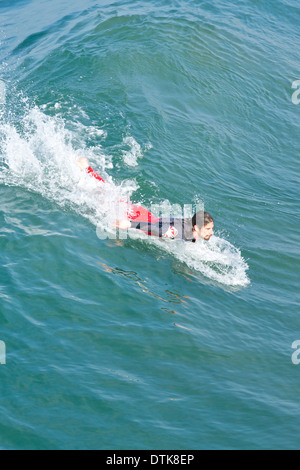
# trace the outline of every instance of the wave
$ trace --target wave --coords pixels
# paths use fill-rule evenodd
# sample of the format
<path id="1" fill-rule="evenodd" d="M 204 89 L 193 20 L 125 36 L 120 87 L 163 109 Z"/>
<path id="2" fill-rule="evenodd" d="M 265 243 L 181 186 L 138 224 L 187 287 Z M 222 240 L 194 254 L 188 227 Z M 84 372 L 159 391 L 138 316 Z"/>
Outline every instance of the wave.
<path id="1" fill-rule="evenodd" d="M 95 126 L 87 126 L 80 123 L 68 123 L 61 115 L 49 116 L 45 113 L 46 106 L 42 108 L 25 104 L 21 120 L 11 115 L 9 119 L 2 118 L 0 122 L 0 183 L 9 186 L 17 186 L 41 195 L 59 206 L 64 210 L 71 210 L 84 217 L 100 231 L 112 232 L 111 223 L 119 214 L 119 200 L 134 200 L 134 192 L 139 188 L 135 180 L 125 180 L 119 183 L 114 182 L 107 172 L 114 168 L 112 158 L 105 154 L 100 144 L 94 147 L 88 147 L 86 143 L 91 137 L 106 138 L 106 132 Z M 222 238 L 214 237 L 207 243 L 202 241 L 192 244 L 182 242 L 170 243 L 144 236 L 136 232 L 132 237 L 141 238 L 154 245 L 212 281 L 228 286 L 237 286 L 244 287 L 250 283 L 246 273 L 248 267 L 239 250 Z M 100 183 L 80 171 L 76 162 L 81 155 L 87 157 L 91 163 L 106 180 L 106 184 Z M 127 136 L 123 142 L 129 145 L 131 149 L 128 154 L 123 155 L 125 164 L 137 165 L 143 151 L 133 137 Z M 123 209 L 125 215 L 125 205 Z"/>

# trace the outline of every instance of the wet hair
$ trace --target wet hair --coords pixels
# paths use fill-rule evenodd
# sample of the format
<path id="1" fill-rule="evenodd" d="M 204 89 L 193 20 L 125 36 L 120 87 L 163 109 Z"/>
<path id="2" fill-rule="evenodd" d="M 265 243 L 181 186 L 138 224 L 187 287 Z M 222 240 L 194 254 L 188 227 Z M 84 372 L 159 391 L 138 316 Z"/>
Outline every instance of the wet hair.
<path id="1" fill-rule="evenodd" d="M 192 221 L 192 227 L 194 228 L 195 225 L 197 225 L 199 229 L 209 224 L 210 223 L 214 222 L 214 220 L 212 216 L 208 213 L 203 211 L 199 211 L 193 216 Z"/>
<path id="2" fill-rule="evenodd" d="M 193 217 L 188 219 L 184 219 L 184 229 L 185 239 L 194 242 L 196 241 L 194 237 L 193 231 L 196 224 L 199 229 L 214 221 L 213 217 L 208 213 L 203 211 L 198 211 Z"/>

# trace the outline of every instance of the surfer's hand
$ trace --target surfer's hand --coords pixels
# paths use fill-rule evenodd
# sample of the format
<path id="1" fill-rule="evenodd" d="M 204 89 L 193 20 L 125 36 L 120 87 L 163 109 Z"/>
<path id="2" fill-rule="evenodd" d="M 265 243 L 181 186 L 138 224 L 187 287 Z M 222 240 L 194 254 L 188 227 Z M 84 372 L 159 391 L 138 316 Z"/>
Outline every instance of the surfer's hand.
<path id="1" fill-rule="evenodd" d="M 77 160 L 77 162 L 79 167 L 82 171 L 86 170 L 89 166 L 89 162 L 87 158 L 83 157 L 82 157 Z"/>
<path id="2" fill-rule="evenodd" d="M 117 229 L 124 230 L 131 228 L 131 222 L 129 220 L 125 219 L 121 220 L 116 220 L 113 226 L 117 228 Z"/>

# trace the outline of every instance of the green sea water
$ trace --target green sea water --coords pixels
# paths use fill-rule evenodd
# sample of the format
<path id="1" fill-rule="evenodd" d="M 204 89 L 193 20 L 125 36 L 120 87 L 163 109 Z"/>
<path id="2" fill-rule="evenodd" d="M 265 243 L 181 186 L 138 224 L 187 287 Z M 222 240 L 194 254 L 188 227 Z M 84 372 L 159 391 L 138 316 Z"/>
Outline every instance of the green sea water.
<path id="1" fill-rule="evenodd" d="M 300 365 L 296 366 L 293 343 L 300 339 L 299 304 L 299 230 L 300 226 L 299 171 L 300 69 L 299 34 L 300 7 L 296 0 L 130 1 L 2 0 L 0 7 L 0 200 L 0 363 L 5 343 L 5 364 L 0 364 L 0 449 L 294 449 L 299 447 L 298 426 L 300 414 L 298 391 Z M 207 243 L 186 244 L 133 236 L 122 241 L 99 236 L 109 229 L 117 201 L 125 198 L 159 210 L 180 211 L 184 205 L 203 205 L 215 218 L 215 236 Z M 105 187 L 80 171 L 75 161 L 81 156 L 88 157 L 93 167 L 107 180 Z"/>

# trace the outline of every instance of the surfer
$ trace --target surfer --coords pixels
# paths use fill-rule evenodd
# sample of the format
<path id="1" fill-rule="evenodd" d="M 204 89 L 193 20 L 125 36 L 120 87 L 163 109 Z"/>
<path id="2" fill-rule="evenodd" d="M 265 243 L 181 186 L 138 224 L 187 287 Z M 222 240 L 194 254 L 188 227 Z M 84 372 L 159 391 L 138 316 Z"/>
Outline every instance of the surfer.
<path id="1" fill-rule="evenodd" d="M 214 221 L 212 217 L 209 213 L 203 211 L 199 211 L 191 218 L 176 218 L 172 217 L 164 218 L 158 218 L 142 207 L 129 203 L 127 214 L 127 219 L 121 220 L 116 220 L 115 225 L 116 228 L 126 230 L 132 228 L 143 232 L 148 235 L 162 238 L 175 239 L 179 239 L 187 241 L 196 242 L 196 240 L 201 239 L 208 241 L 214 233 Z M 87 159 L 83 157 L 78 160 L 78 164 L 81 170 L 86 172 L 99 181 L 105 183 L 105 180 L 102 178 L 91 168 Z"/>
<path id="2" fill-rule="evenodd" d="M 203 211 L 199 211 L 191 218 L 176 218 L 172 217 L 162 218 L 157 222 L 137 222 L 128 220 L 117 222 L 116 226 L 120 229 L 125 229 L 134 228 L 142 231 L 148 235 L 172 239 L 181 239 L 185 241 L 189 241 L 194 242 L 199 239 L 203 239 L 207 241 L 211 238 L 214 233 L 213 229 L 214 227 L 214 221 L 211 215 Z"/>

